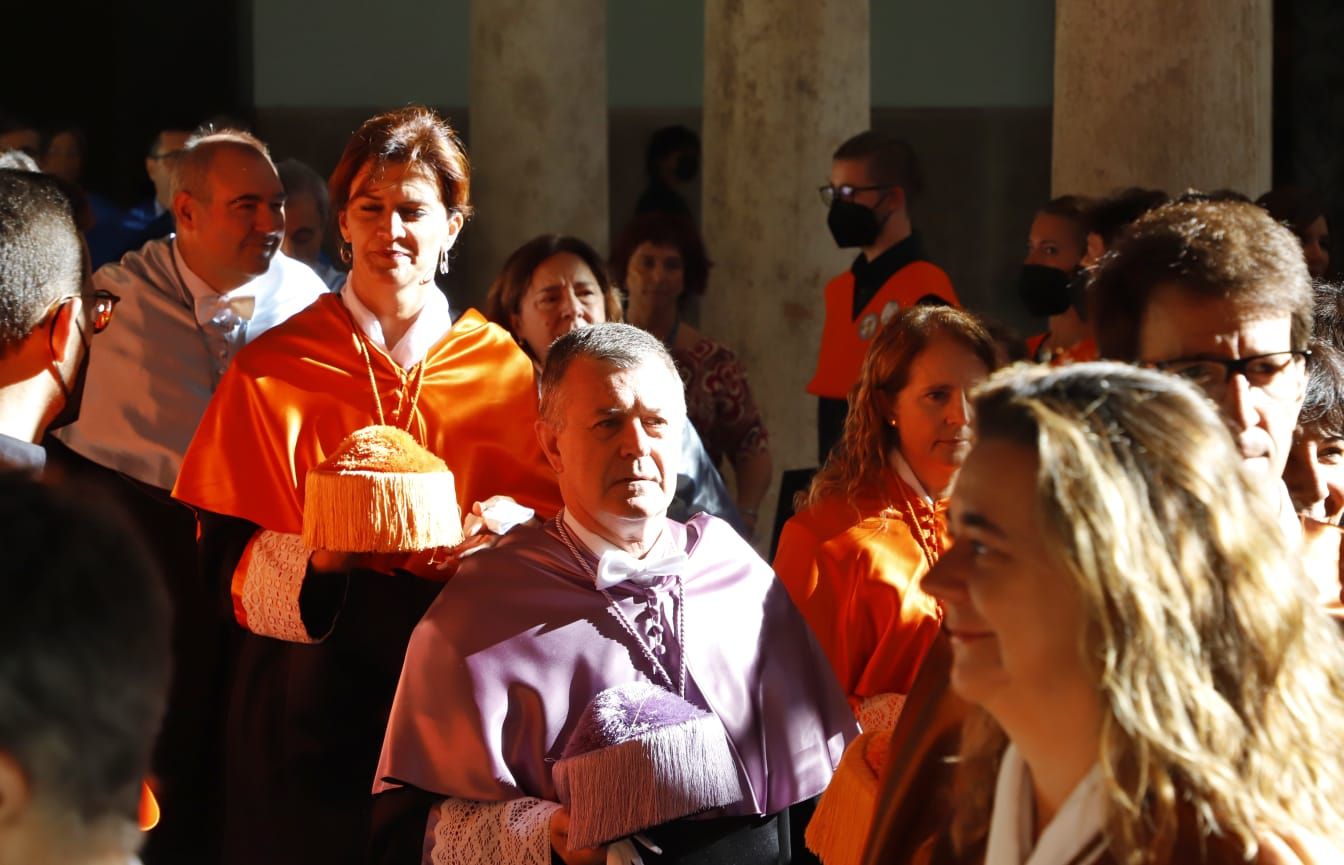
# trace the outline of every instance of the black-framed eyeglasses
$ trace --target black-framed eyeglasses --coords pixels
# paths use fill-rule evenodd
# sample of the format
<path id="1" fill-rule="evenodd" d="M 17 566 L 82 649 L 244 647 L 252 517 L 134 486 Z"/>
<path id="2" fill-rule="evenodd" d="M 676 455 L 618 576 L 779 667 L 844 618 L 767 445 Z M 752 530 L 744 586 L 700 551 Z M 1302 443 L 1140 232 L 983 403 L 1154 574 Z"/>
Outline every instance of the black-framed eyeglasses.
<path id="1" fill-rule="evenodd" d="M 1310 355 L 1310 350 L 1289 350 L 1233 359 L 1200 357 L 1182 358 L 1148 364 L 1153 367 L 1185 379 L 1212 395 L 1222 394 L 1234 374 L 1242 375 L 1251 386 L 1273 394 L 1291 380 L 1283 374 L 1294 364 L 1305 361 Z"/>
<path id="2" fill-rule="evenodd" d="M 99 289 L 93 293 L 91 303 L 86 298 L 86 305 L 89 311 L 91 325 L 95 334 L 103 332 L 111 322 L 116 305 L 121 300 L 120 296 L 108 291 Z"/>
<path id="3" fill-rule="evenodd" d="M 822 202 L 829 208 L 835 200 L 852 201 L 856 194 L 867 191 L 887 190 L 893 187 L 889 185 L 855 186 L 844 184 L 837 186 L 827 184 L 819 187 L 819 192 Z"/>
<path id="4" fill-rule="evenodd" d="M 71 294 L 56 298 L 49 306 L 43 317 L 50 316 L 65 303 L 80 297 L 84 302 L 84 310 L 89 320 L 90 326 L 95 334 L 103 332 L 111 322 L 116 304 L 121 300 L 120 296 L 108 291 L 99 289 L 89 294 Z"/>

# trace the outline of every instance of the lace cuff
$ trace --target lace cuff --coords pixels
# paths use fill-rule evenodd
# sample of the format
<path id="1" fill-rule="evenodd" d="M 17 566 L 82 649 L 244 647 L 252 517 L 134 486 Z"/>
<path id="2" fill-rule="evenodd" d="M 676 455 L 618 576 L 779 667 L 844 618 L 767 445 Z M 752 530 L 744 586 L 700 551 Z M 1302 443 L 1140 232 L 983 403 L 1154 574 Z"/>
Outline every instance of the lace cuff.
<path id="1" fill-rule="evenodd" d="M 308 569 L 310 551 L 303 543 L 300 535 L 261 530 L 249 542 L 233 575 L 232 592 L 235 616 L 240 625 L 256 634 L 299 643 L 317 643 L 330 633 L 332 622 L 326 622 L 314 629 L 306 622 L 300 607 L 300 599 Z"/>
<path id="2" fill-rule="evenodd" d="M 551 865 L 549 823 L 552 813 L 562 807 L 557 803 L 530 796 L 503 802 L 483 802 L 452 798 L 444 800 L 430 814 L 428 854 L 425 865 L 494 865 L 498 863 L 515 863 L 519 865 Z"/>
<path id="3" fill-rule="evenodd" d="M 866 732 L 895 729 L 907 695 L 886 692 L 862 699 L 855 712 L 860 728 Z"/>

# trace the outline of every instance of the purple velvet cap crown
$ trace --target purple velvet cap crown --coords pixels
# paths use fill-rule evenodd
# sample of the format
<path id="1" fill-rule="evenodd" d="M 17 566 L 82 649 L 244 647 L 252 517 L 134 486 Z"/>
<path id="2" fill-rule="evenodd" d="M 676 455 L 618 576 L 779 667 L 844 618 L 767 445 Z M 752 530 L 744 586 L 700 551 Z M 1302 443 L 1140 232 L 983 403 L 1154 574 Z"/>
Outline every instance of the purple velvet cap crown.
<path id="1" fill-rule="evenodd" d="M 742 796 L 737 763 L 718 717 L 693 705 L 669 691 L 644 681 L 607 688 L 594 697 L 581 717 L 553 771 L 559 798 L 570 810 L 569 842 L 575 848 L 599 845 L 692 814 L 737 802 Z"/>
<path id="2" fill-rule="evenodd" d="M 667 690 L 646 682 L 637 682 L 610 688 L 598 693 L 589 704 L 572 733 L 562 755 L 567 758 L 631 740 L 661 728 L 684 723 L 709 714 Z"/>

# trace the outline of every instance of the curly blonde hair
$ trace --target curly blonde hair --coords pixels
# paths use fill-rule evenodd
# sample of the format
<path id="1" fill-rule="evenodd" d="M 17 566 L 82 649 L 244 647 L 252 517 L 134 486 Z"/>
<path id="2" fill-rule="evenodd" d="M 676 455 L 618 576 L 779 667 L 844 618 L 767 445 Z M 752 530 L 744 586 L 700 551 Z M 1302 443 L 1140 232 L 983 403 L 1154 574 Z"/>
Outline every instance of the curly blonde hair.
<path id="1" fill-rule="evenodd" d="M 1079 638 L 1084 658 L 1093 666 L 1104 712 L 1099 755 L 1107 804 L 1106 829 L 1110 852 L 1121 863 L 1167 862 L 1182 826 L 1207 839 L 1216 835 L 1253 855 L 1264 831 L 1301 829 L 1335 839 L 1344 835 L 1344 647 L 1335 626 L 1313 602 L 1311 587 L 1268 502 L 1249 476 L 1215 408 L 1189 384 L 1170 376 L 1121 364 L 1090 363 L 1055 369 L 1016 367 L 995 376 L 973 396 L 977 436 L 1019 443 L 1038 455 L 1036 507 L 1046 536 L 1039 539 L 1074 581 L 1089 623 Z M 968 792 L 954 820 L 953 841 L 962 849 L 983 838 L 988 826 L 989 795 L 1005 735 L 983 714 L 967 727 L 959 787 Z"/>
<path id="2" fill-rule="evenodd" d="M 880 490 L 889 449 L 896 444 L 895 432 L 886 421 L 890 403 L 907 383 L 914 360 L 937 337 L 955 339 L 976 355 L 991 372 L 999 366 L 994 339 L 978 318 L 968 312 L 945 305 L 917 305 L 897 313 L 876 335 L 866 354 L 858 381 L 851 390 L 842 438 L 813 479 L 808 490 L 799 494 L 794 505 L 799 511 L 833 495 L 853 501 L 862 495 Z"/>

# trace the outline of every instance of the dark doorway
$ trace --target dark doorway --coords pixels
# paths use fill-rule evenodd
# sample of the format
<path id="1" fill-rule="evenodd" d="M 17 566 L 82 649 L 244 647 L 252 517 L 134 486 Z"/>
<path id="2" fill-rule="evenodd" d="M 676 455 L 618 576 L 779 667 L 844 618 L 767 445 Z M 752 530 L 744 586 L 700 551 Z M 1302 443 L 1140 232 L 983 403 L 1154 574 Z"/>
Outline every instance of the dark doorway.
<path id="1" fill-rule="evenodd" d="M 1327 221 L 1335 238 L 1344 237 L 1344 50 L 1344 5 L 1336 0 L 1274 0 L 1274 65 L 1273 172 L 1274 184 L 1303 186 L 1316 194 L 1325 206 Z M 1344 269 L 1344 245 L 1336 243 L 1331 252 L 1330 277 L 1337 278 Z M 1247 190 L 1254 198 L 1265 190 Z"/>
<path id="2" fill-rule="evenodd" d="M 4 12 L 5 47 L 1 51 L 0 110 L 19 115 L 46 130 L 71 125 L 82 127 L 88 140 L 84 186 L 125 205 L 151 194 L 142 161 L 156 131 L 164 125 L 190 128 L 209 117 L 223 114 L 251 122 L 251 48 L 250 3 L 245 0 L 187 4 L 178 0 L 71 0 L 57 3 L 35 0 L 10 5 Z"/>

